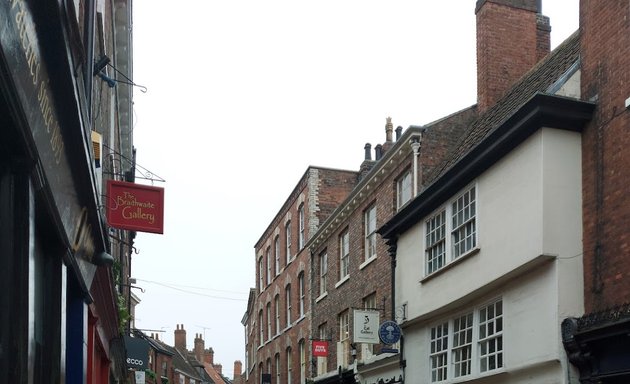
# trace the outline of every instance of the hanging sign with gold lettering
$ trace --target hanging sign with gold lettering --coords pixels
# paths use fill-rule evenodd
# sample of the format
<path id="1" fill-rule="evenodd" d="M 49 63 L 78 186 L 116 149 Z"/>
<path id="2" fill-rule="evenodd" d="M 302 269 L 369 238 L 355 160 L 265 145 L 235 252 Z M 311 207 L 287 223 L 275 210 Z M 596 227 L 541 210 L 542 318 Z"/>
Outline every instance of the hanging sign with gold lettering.
<path id="1" fill-rule="evenodd" d="M 163 226 L 164 188 L 149 186 L 127 182 L 107 180 L 107 197 L 106 201 L 107 219 L 109 225 L 116 228 L 137 231 L 163 234 Z"/>

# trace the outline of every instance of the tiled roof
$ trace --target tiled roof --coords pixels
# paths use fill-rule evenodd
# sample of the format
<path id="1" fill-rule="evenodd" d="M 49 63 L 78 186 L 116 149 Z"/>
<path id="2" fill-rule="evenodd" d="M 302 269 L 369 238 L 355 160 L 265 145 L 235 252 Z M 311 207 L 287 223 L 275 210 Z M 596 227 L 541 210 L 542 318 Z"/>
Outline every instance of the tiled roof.
<path id="1" fill-rule="evenodd" d="M 590 120 L 595 104 L 567 97 L 554 95 L 555 90 L 573 73 L 580 67 L 579 34 L 577 31 L 527 73 L 492 107 L 478 116 L 446 157 L 444 162 L 436 167 L 425 179 L 422 191 L 411 202 L 380 228 L 376 231 L 387 239 L 391 239 L 411 226 L 484 171 L 541 126 L 580 131 L 586 121 Z"/>
<path id="2" fill-rule="evenodd" d="M 437 168 L 428 178 L 429 182 L 436 180 L 455 164 L 459 161 L 479 143 L 510 117 L 537 93 L 546 93 L 560 77 L 572 67 L 579 59 L 579 33 L 578 30 L 528 72 L 492 107 L 478 117 L 467 134 L 462 137 L 452 153 L 441 166 Z"/>

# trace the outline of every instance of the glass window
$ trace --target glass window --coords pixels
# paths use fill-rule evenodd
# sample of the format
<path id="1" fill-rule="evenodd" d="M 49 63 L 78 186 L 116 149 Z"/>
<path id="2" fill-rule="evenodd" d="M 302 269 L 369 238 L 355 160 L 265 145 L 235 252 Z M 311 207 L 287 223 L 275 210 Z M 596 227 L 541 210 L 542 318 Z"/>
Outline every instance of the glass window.
<path id="1" fill-rule="evenodd" d="M 305 243 L 305 219 L 304 204 L 299 205 L 299 212 L 298 210 L 299 218 L 299 232 L 298 245 L 298 249 L 300 250 L 304 247 Z"/>
<path id="2" fill-rule="evenodd" d="M 292 350 L 289 346 L 286 350 L 286 357 L 287 377 L 287 381 L 286 379 L 287 384 L 291 384 L 292 380 L 292 365 L 291 354 Z"/>
<path id="3" fill-rule="evenodd" d="M 286 321 L 287 327 L 291 325 L 291 287 L 292 286 L 288 285 L 285 289 L 285 297 L 286 303 L 285 301 L 286 309 Z"/>
<path id="4" fill-rule="evenodd" d="M 274 301 L 275 322 L 276 334 L 280 334 L 280 329 L 281 331 L 280 324 L 280 296 L 276 294 Z"/>
<path id="5" fill-rule="evenodd" d="M 448 359 L 447 360 L 448 352 L 448 323 L 442 323 L 430 329 L 430 352 L 431 382 L 439 382 L 447 379 Z"/>
<path id="6" fill-rule="evenodd" d="M 323 356 L 318 356 L 317 359 L 317 375 L 321 375 L 327 372 L 327 357 Z M 326 327 L 326 323 L 322 324 L 318 327 L 318 334 L 319 340 L 323 341 L 327 341 L 328 340 L 328 336 Z"/>
<path id="7" fill-rule="evenodd" d="M 299 275 L 298 279 L 299 287 L 299 311 L 300 317 L 304 316 L 305 306 L 304 307 L 305 301 L 305 289 L 304 274 L 302 271 Z"/>
<path id="8" fill-rule="evenodd" d="M 425 241 L 426 247 L 425 251 L 427 267 L 427 274 L 433 273 L 444 266 L 446 262 L 446 232 L 445 211 L 443 210 L 426 221 L 426 237 Z"/>
<path id="9" fill-rule="evenodd" d="M 263 291 L 265 286 L 264 283 L 264 272 L 263 259 L 261 256 L 259 259 L 259 289 L 261 292 Z"/>
<path id="10" fill-rule="evenodd" d="M 291 221 L 288 221 L 285 226 L 285 240 L 286 252 L 286 262 L 287 266 L 289 264 L 292 257 L 291 250 Z"/>
<path id="11" fill-rule="evenodd" d="M 453 324 L 453 337 L 452 358 L 453 362 L 454 376 L 457 377 L 468 375 L 471 373 L 472 334 L 473 326 L 473 314 L 471 313 L 454 319 Z"/>
<path id="12" fill-rule="evenodd" d="M 259 334 L 260 341 L 259 343 L 261 347 L 264 343 L 264 327 L 263 316 L 263 312 L 264 311 L 260 310 L 259 315 Z"/>
<path id="13" fill-rule="evenodd" d="M 349 272 L 349 233 L 347 229 L 339 237 L 340 262 L 340 280 L 347 276 Z"/>
<path id="14" fill-rule="evenodd" d="M 457 258 L 471 251 L 477 247 L 476 208 L 476 188 L 472 187 L 461 194 L 444 207 L 431 216 L 424 222 L 425 228 L 425 275 L 436 272 Z M 450 231 L 450 237 L 446 236 Z"/>
<path id="15" fill-rule="evenodd" d="M 479 340 L 480 362 L 480 371 L 485 372 L 503 367 L 503 352 L 502 337 L 503 333 L 502 308 L 502 302 L 499 301 L 479 310 Z"/>
<path id="16" fill-rule="evenodd" d="M 458 198 L 452 204 L 452 230 L 451 230 L 453 249 L 453 259 L 461 255 L 466 253 L 471 250 L 476 246 L 476 203 L 475 188 L 473 187 Z"/>
<path id="17" fill-rule="evenodd" d="M 429 357 L 431 382 L 440 382 L 462 377 L 478 375 L 485 372 L 503 368 L 503 314 L 502 301 L 498 300 L 475 311 L 469 312 L 438 324 L 430 329 L 430 346 Z"/>
<path id="18" fill-rule="evenodd" d="M 280 241 L 279 236 L 276 236 L 275 239 L 274 243 L 275 263 L 275 275 L 278 275 L 280 272 Z"/>
<path id="19" fill-rule="evenodd" d="M 397 180 L 397 208 L 399 209 L 409 201 L 411 200 L 412 194 L 412 174 L 409 169 L 403 176 Z"/>
<path id="20" fill-rule="evenodd" d="M 365 223 L 365 260 L 371 259 L 371 258 L 376 256 L 377 233 L 376 232 L 377 226 L 376 211 L 376 207 L 377 206 L 373 205 L 365 211 L 365 215 L 364 219 Z"/>
<path id="21" fill-rule="evenodd" d="M 320 295 L 322 295 L 327 292 L 327 275 L 328 267 L 327 256 L 327 252 L 325 252 L 320 255 Z"/>
<path id="22" fill-rule="evenodd" d="M 267 334 L 268 340 L 271 340 L 273 334 L 272 331 L 272 320 L 271 307 L 271 303 L 267 303 L 266 307 L 267 325 Z"/>

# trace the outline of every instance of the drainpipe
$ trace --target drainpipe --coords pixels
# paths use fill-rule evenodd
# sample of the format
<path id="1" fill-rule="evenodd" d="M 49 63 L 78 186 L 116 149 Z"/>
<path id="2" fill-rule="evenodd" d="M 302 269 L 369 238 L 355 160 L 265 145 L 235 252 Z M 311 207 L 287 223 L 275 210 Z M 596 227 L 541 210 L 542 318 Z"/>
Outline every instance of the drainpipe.
<path id="1" fill-rule="evenodd" d="M 413 197 L 417 196 L 418 190 L 418 157 L 420 149 L 422 137 L 422 133 L 418 136 L 411 137 L 411 142 L 410 144 L 412 148 L 413 152 Z"/>

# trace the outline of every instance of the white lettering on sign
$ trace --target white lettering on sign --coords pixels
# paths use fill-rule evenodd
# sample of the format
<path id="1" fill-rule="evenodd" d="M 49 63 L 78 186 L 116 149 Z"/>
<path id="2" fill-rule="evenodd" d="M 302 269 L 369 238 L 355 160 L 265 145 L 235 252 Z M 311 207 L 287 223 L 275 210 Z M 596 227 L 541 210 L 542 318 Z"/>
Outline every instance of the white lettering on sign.
<path id="1" fill-rule="evenodd" d="M 142 366 L 143 366 L 144 362 L 143 361 L 139 359 L 127 358 L 126 360 L 127 364 L 131 365 Z"/>

